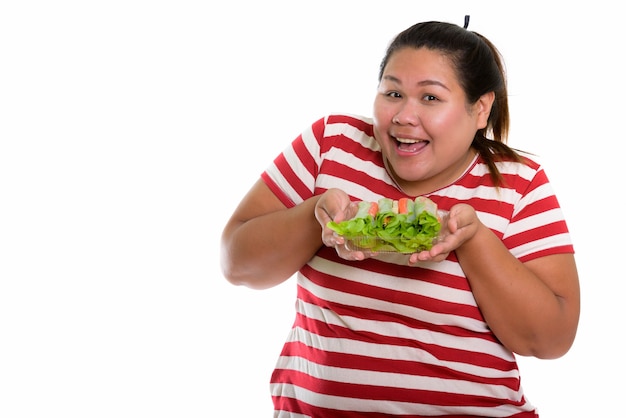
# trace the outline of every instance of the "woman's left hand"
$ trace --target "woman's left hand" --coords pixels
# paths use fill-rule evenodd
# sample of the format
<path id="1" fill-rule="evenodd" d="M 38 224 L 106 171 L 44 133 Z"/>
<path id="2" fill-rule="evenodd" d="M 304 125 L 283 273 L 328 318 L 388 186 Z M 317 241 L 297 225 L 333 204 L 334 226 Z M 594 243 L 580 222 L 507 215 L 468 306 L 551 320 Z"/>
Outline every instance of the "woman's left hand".
<path id="1" fill-rule="evenodd" d="M 467 204 L 457 204 L 451 208 L 447 221 L 442 227 L 443 239 L 439 240 L 430 250 L 412 254 L 409 259 L 409 264 L 415 264 L 419 262 L 431 261 L 438 262 L 445 260 L 451 252 L 457 249 L 467 241 L 472 238 L 478 229 L 480 222 L 473 207 Z"/>

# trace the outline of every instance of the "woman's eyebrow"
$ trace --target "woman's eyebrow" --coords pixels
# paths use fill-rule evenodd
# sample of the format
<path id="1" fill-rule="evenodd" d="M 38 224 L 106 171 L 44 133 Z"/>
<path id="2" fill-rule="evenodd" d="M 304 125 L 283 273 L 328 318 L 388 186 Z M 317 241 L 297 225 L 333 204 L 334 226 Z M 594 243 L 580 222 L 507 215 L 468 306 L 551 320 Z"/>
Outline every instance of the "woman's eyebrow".
<path id="1" fill-rule="evenodd" d="M 419 86 L 428 86 L 432 85 L 439 86 L 449 91 L 450 90 L 446 85 L 439 81 L 430 79 L 420 81 L 416 84 Z M 385 75 L 382 79 L 390 81 L 399 85 L 403 85 L 402 84 L 401 80 L 396 77 L 392 75 Z"/>
<path id="2" fill-rule="evenodd" d="M 425 86 L 434 85 L 439 86 L 449 91 L 449 89 L 446 85 L 441 82 L 440 81 L 427 79 L 428 80 L 424 80 L 417 83 L 420 86 Z"/>
<path id="3" fill-rule="evenodd" d="M 390 75 L 386 75 L 382 78 L 385 80 L 387 80 L 401 85 L 402 84 L 400 80 L 394 76 Z"/>

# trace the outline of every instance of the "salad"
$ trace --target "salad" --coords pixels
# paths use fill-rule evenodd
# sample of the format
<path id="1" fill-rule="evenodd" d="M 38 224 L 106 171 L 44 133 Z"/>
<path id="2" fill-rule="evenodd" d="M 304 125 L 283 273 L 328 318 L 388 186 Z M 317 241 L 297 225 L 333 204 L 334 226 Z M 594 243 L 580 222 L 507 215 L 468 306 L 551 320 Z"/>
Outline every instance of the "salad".
<path id="1" fill-rule="evenodd" d="M 442 219 L 445 212 L 438 210 L 437 205 L 427 197 L 420 196 L 414 199 L 406 198 L 395 200 L 388 198 L 382 198 L 375 202 L 359 201 L 356 215 L 351 219 L 339 222 L 330 221 L 327 226 L 338 234 L 346 239 L 348 245 L 352 244 L 353 250 L 368 250 L 374 252 L 389 252 L 412 253 L 430 249 L 438 237 L 442 227 Z"/>

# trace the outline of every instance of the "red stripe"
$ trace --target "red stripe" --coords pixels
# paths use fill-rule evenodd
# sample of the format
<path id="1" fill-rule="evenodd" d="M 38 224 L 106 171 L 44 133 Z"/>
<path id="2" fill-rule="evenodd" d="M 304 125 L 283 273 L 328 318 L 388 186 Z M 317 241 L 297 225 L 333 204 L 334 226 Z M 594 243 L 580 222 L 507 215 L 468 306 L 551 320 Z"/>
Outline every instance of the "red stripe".
<path id="1" fill-rule="evenodd" d="M 536 215 L 541 214 L 550 210 L 556 209 L 560 208 L 558 202 L 555 196 L 550 196 L 545 198 L 531 203 L 524 207 L 524 209 L 514 216 L 511 221 L 515 222 L 528 217 Z"/>
<path id="2" fill-rule="evenodd" d="M 339 149 L 349 154 L 351 154 L 358 159 L 362 160 L 366 163 L 375 165 L 381 168 L 384 168 L 384 164 L 382 158 L 382 156 L 377 154 L 373 160 L 372 157 L 372 150 L 364 146 L 360 143 L 351 138 L 340 135 L 326 137 L 328 138 L 321 145 L 320 153 L 324 154 L 333 149 Z"/>
<path id="3" fill-rule="evenodd" d="M 479 321 L 484 321 L 484 319 L 476 306 L 466 305 L 447 301 L 426 296 L 420 294 L 374 286 L 349 280 L 342 279 L 340 274 L 336 275 L 330 275 L 312 270 L 310 266 L 306 266 L 300 271 L 313 283 L 324 288 L 339 291 L 348 294 L 352 294 L 387 302 L 392 301 L 394 305 L 398 305 L 399 311 L 404 310 L 404 307 L 418 308 L 435 313 L 454 315 Z M 320 302 L 319 300 L 311 301 L 316 304 Z"/>
<path id="4" fill-rule="evenodd" d="M 412 318 L 396 313 L 376 310 L 368 308 L 360 308 L 349 305 L 343 305 L 321 300 L 306 290 L 299 288 L 299 299 L 306 303 L 311 303 L 321 308 L 330 310 L 340 317 L 357 318 L 367 321 L 377 321 L 392 324 L 400 324 L 416 331 L 428 331 L 434 333 L 440 333 L 461 338 L 476 338 L 484 340 L 488 342 L 496 342 L 495 337 L 490 332 L 480 333 L 473 332 L 458 326 L 448 325 L 438 325 Z M 330 334 L 326 335 L 331 337 L 336 336 L 342 338 L 349 338 L 360 339 L 354 335 L 360 335 L 365 333 L 365 331 L 358 330 L 353 330 L 343 327 L 332 330 L 336 335 Z M 400 339 L 375 334 L 375 338 L 380 340 L 387 344 L 405 345 L 409 346 L 415 343 L 414 338 Z M 303 327 L 316 334 L 324 335 L 320 328 L 312 328 L 309 322 L 314 320 L 309 318 L 306 325 L 301 322 L 297 323 Z M 445 358 L 445 356 L 438 355 L 439 358 Z M 363 341 L 368 341 L 372 339 L 366 339 Z M 315 322 L 320 326 L 322 324 Z"/>
<path id="5" fill-rule="evenodd" d="M 282 153 L 274 161 L 275 164 L 282 176 L 290 180 L 289 182 L 291 186 L 302 200 L 308 199 L 312 196 L 312 192 L 302 180 L 298 178 L 294 172 L 291 166 Z"/>
<path id="6" fill-rule="evenodd" d="M 377 190 L 384 191 L 390 186 L 382 180 L 371 176 L 367 173 L 339 163 L 331 160 L 325 160 L 323 164 L 324 173 L 331 173 L 330 176 L 342 179 L 354 183 L 363 184 L 367 184 L 369 189 L 377 194 Z"/>
<path id="7" fill-rule="evenodd" d="M 306 168 L 306 169 L 312 177 L 316 177 L 318 173 L 318 165 L 315 159 L 306 147 L 303 140 L 301 135 L 297 140 L 293 142 L 292 146 L 295 153 L 299 160 L 299 164 Z M 292 166 L 295 162 L 291 162 Z"/>
<path id="8" fill-rule="evenodd" d="M 524 231 L 514 235 L 504 240 L 505 244 L 508 248 L 513 248 L 545 238 L 549 238 L 559 234 L 566 234 L 568 230 L 565 222 L 561 221 L 546 225 L 539 228 L 535 228 Z"/>
<path id="9" fill-rule="evenodd" d="M 367 331 L 350 329 L 344 326 L 333 325 L 298 314 L 294 325 L 299 327 L 313 334 L 323 337 L 342 339 L 369 343 L 374 342 L 391 346 L 418 348 L 428 352 L 441 361 L 455 361 L 504 371 L 508 371 L 515 367 L 514 363 L 505 360 L 488 354 L 472 350 L 469 342 L 465 350 L 424 342 L 410 338 L 386 336 Z M 438 328 L 427 325 L 421 328 L 422 323 L 417 323 L 410 327 L 418 331 L 442 332 L 447 330 L 443 327 Z M 468 337 L 482 338 L 488 341 L 491 337 L 475 335 L 460 335 L 459 338 Z M 390 324 L 395 322 L 387 320 Z M 435 341 L 436 336 L 432 336 Z"/>
<path id="10" fill-rule="evenodd" d="M 534 259 L 551 255 L 571 253 L 571 254 L 575 253 L 573 245 L 565 245 L 561 246 L 554 247 L 547 249 L 534 252 L 525 256 L 520 257 L 520 262 L 525 262 Z"/>
<path id="11" fill-rule="evenodd" d="M 287 398 L 273 397 L 274 404 L 277 411 L 282 411 L 296 413 L 311 417 L 340 418 L 389 418 L 392 416 L 388 413 L 368 412 L 361 412 L 347 411 L 313 406 L 304 402 L 291 398 Z M 507 418 L 538 418 L 538 415 L 533 412 L 523 412 Z M 446 414 L 437 416 L 440 418 L 482 418 L 465 414 L 459 415 Z M 424 418 L 424 415 L 406 414 L 402 414 L 401 418 Z"/>
<path id="12" fill-rule="evenodd" d="M 342 397 L 355 399 L 378 400 L 396 402 L 421 403 L 436 406 L 461 406 L 484 407 L 494 407 L 502 405 L 502 400 L 498 398 L 438 391 L 379 386 L 374 384 L 359 384 L 338 382 L 316 378 L 306 374 L 289 370 L 276 369 L 271 378 L 271 383 L 290 383 L 316 393 L 332 395 L 338 394 Z M 511 405 L 519 405 L 521 404 L 510 400 Z M 450 381 L 450 385 L 454 385 L 454 381 Z"/>
<path id="13" fill-rule="evenodd" d="M 464 278 L 442 272 L 416 266 L 391 264 L 374 258 L 359 261 L 359 265 L 364 270 L 384 275 L 403 278 L 418 280 L 422 282 L 435 284 L 450 288 L 469 291 L 470 289 L 469 282 Z M 316 255 L 332 262 L 354 267 L 354 262 L 340 258 L 334 248 L 322 247 Z M 448 260 L 452 261 L 456 261 L 455 255 L 451 254 Z M 305 265 L 302 271 L 307 271 L 311 266 Z"/>
<path id="14" fill-rule="evenodd" d="M 328 125 L 339 123 L 343 124 L 347 124 L 356 128 L 362 131 L 368 136 L 373 137 L 373 125 L 367 122 L 349 115 L 339 114 L 335 114 L 328 116 L 327 121 Z"/>
<path id="15" fill-rule="evenodd" d="M 467 351 L 405 338 L 384 336 L 364 331 L 355 331 L 336 325 L 332 325 L 305 317 L 298 314 L 294 325 L 321 337 L 340 339 L 370 343 L 374 341 L 379 344 L 401 348 L 405 347 L 423 350 L 442 362 L 448 361 L 462 363 L 508 372 L 516 368 L 516 362 L 508 361 L 485 353 L 468 350 L 471 348 L 469 342 Z M 416 357 L 413 361 L 404 362 L 389 360 L 377 359 L 377 360 L 390 362 L 385 370 L 398 373 L 417 374 L 424 372 L 424 364 L 420 363 L 420 359 Z M 298 354 L 317 363 L 326 364 L 314 352 L 307 356 L 305 348 Z M 359 364 L 354 364 L 354 368 L 361 369 L 376 369 L 371 359 Z M 460 373 L 446 368 L 436 369 L 441 372 L 441 377 L 450 376 L 450 373 Z M 417 365 L 414 369 L 407 367 L 405 362 Z M 508 387 L 514 388 L 514 384 L 509 382 Z M 355 359 L 362 356 L 353 355 Z M 474 381 L 477 377 L 468 379 Z M 504 382 L 510 378 L 503 378 Z M 434 374 L 430 376 L 438 376 Z"/>
<path id="16" fill-rule="evenodd" d="M 295 206 L 295 204 L 287 194 L 281 189 L 279 187 L 269 176 L 265 171 L 261 176 L 261 178 L 270 189 L 287 208 Z"/>

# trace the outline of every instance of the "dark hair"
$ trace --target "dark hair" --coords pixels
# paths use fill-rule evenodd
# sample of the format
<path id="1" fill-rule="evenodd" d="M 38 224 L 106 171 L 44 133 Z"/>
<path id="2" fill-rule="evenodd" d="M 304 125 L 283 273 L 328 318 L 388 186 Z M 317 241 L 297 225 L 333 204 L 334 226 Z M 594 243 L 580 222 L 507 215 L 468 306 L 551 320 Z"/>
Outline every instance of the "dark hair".
<path id="1" fill-rule="evenodd" d="M 504 159 L 521 160 L 520 155 L 506 144 L 509 126 L 509 115 L 505 69 L 500 53 L 492 43 L 482 35 L 450 23 L 431 21 L 416 24 L 399 33 L 389 45 L 380 66 L 378 78 L 380 82 L 390 57 L 397 51 L 407 47 L 416 49 L 425 48 L 443 53 L 450 59 L 467 99 L 467 104 L 474 104 L 482 95 L 494 91 L 495 99 L 485 128 L 478 130 L 472 144 L 488 165 L 492 179 L 497 186 L 502 185 L 502 176 L 494 163 Z"/>

